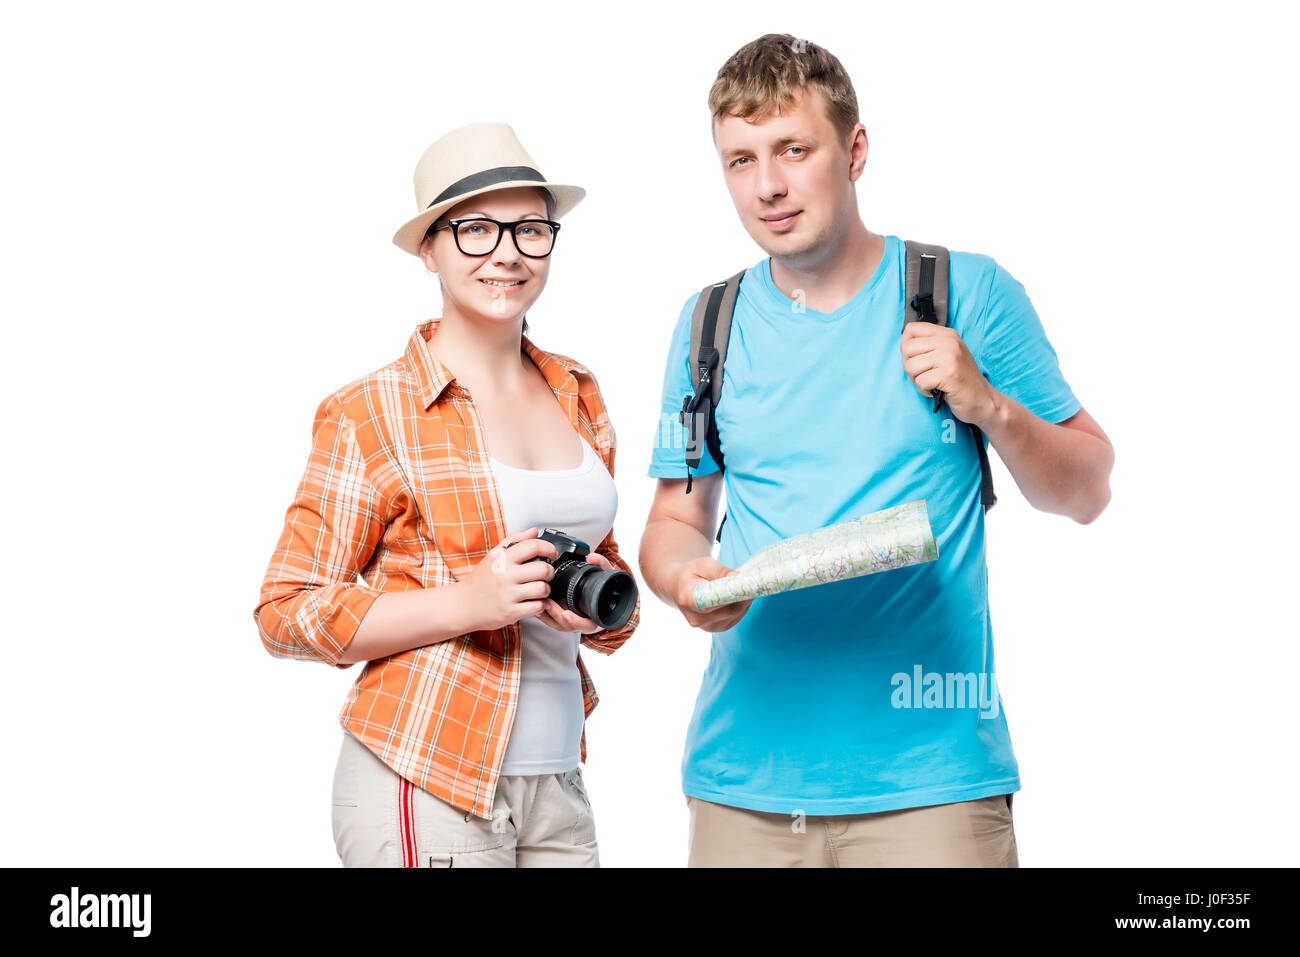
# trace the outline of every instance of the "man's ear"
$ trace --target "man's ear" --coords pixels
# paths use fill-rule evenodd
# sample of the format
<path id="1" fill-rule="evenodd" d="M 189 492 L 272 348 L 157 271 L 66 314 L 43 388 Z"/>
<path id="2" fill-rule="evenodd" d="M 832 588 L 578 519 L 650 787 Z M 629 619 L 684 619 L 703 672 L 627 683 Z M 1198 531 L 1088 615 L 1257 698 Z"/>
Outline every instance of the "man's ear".
<path id="1" fill-rule="evenodd" d="M 863 171 L 866 162 L 869 149 L 869 140 L 866 133 L 864 124 L 858 123 L 851 132 L 848 141 L 850 164 L 850 179 L 856 181 Z M 855 160 L 853 154 L 854 146 L 858 141 L 859 127 L 861 129 L 862 156 Z"/>

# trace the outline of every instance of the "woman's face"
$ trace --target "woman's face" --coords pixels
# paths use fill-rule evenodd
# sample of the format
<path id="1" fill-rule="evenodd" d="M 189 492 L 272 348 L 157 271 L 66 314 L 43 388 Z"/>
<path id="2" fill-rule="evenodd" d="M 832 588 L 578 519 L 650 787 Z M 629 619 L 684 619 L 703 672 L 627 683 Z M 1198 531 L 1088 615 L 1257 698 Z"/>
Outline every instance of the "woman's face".
<path id="1" fill-rule="evenodd" d="M 462 255 L 456 244 L 450 228 L 442 228 L 421 244 L 420 255 L 428 269 L 440 275 L 444 298 L 461 314 L 500 323 L 520 321 L 542 292 L 549 270 L 550 258 L 531 258 L 519 252 L 509 231 L 503 230 L 495 250 L 485 256 Z M 453 218 L 477 216 L 508 222 L 531 218 L 547 219 L 546 203 L 540 190 L 533 187 L 511 187 L 474 196 L 453 207 L 438 219 L 439 226 Z M 490 279 L 516 282 L 510 286 L 486 283 Z"/>

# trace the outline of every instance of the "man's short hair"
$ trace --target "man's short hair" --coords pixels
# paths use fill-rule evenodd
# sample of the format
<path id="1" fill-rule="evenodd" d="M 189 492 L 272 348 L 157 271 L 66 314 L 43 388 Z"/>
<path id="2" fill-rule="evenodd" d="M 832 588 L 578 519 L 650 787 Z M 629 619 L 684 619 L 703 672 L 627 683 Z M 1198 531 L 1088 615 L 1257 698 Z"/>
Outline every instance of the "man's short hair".
<path id="1" fill-rule="evenodd" d="M 838 59 L 823 47 L 788 34 L 766 34 L 740 48 L 723 64 L 709 92 L 708 103 L 714 121 L 733 114 L 750 122 L 763 119 L 790 105 L 810 86 L 820 89 L 827 104 L 828 117 L 846 149 L 850 133 L 860 120 L 857 97 L 850 78 Z"/>

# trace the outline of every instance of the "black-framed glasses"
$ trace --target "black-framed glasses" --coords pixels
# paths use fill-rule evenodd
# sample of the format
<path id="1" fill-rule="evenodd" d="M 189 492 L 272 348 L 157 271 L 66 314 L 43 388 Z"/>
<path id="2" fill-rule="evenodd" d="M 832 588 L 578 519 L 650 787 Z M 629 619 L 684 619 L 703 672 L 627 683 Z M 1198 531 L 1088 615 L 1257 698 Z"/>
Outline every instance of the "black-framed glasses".
<path id="1" fill-rule="evenodd" d="M 497 247 L 504 232 L 509 231 L 516 247 L 521 254 L 530 258 L 546 258 L 552 251 L 560 223 L 544 219 L 527 219 L 510 222 L 504 222 L 482 217 L 454 218 L 430 231 L 446 228 L 452 228 L 454 240 L 460 252 L 465 255 L 482 257 L 491 254 Z"/>

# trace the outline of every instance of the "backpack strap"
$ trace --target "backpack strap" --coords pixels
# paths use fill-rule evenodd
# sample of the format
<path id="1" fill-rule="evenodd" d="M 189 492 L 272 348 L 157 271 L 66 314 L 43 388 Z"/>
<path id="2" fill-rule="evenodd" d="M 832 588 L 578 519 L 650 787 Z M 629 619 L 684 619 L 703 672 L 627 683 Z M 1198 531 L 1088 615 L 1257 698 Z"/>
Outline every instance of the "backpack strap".
<path id="1" fill-rule="evenodd" d="M 904 300 L 904 324 L 911 321 L 933 322 L 941 326 L 948 326 L 949 255 L 946 247 L 906 241 L 905 291 Z M 993 489 L 991 469 L 982 431 L 972 423 L 968 423 L 979 457 L 981 469 L 981 501 L 986 511 L 998 501 Z M 935 402 L 933 411 L 937 413 L 943 401 L 943 391 L 935 388 L 933 395 Z"/>
<path id="2" fill-rule="evenodd" d="M 697 469 L 702 456 L 701 441 L 706 442 L 710 454 L 721 470 L 726 468 L 713 413 L 721 395 L 723 368 L 733 313 L 740 282 L 746 270 L 742 269 L 727 279 L 704 287 L 697 299 L 692 318 L 691 335 L 688 355 L 693 358 L 690 368 L 693 392 L 685 396 L 679 419 L 688 430 L 686 457 L 687 473 L 687 494 L 692 490 L 692 469 Z M 721 529 L 726 519 L 725 513 L 716 538 L 720 541 Z"/>
<path id="3" fill-rule="evenodd" d="M 947 302 L 949 262 L 947 249 L 940 246 L 909 242 L 905 243 L 906 257 L 905 322 L 922 321 L 947 326 Z M 943 399 L 943 390 L 934 389 L 932 394 L 935 400 L 933 412 L 938 412 Z"/>

